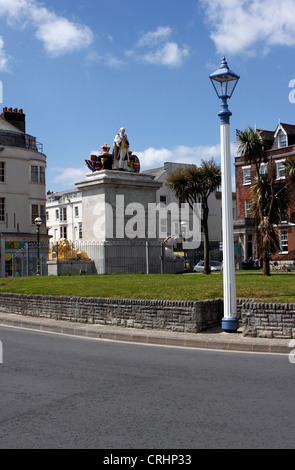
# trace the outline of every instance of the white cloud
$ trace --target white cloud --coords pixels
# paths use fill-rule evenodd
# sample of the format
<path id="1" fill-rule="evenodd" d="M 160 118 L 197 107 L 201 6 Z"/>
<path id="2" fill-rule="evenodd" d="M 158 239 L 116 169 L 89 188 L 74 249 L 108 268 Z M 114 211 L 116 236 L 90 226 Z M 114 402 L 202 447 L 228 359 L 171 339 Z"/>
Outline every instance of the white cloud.
<path id="1" fill-rule="evenodd" d="M 88 66 L 94 63 L 100 63 L 105 66 L 115 69 L 115 68 L 119 68 L 125 65 L 125 61 L 111 54 L 105 53 L 107 54 L 101 55 L 95 51 L 92 50 L 86 55 L 85 60 L 85 64 Z"/>
<path id="2" fill-rule="evenodd" d="M 180 47 L 177 43 L 170 40 L 173 33 L 173 29 L 169 27 L 159 26 L 155 31 L 151 31 L 143 34 L 135 46 L 133 50 L 126 51 L 125 55 L 150 64 L 172 66 L 180 66 L 189 54 L 189 48 L 186 46 Z"/>
<path id="3" fill-rule="evenodd" d="M 31 0 L 0 0 L 0 15 L 7 15 L 8 19 L 9 22 L 18 21 L 23 14 L 24 14 L 27 7 L 31 4 Z"/>
<path id="4" fill-rule="evenodd" d="M 38 27 L 37 30 L 36 37 L 44 43 L 45 49 L 50 56 L 59 56 L 72 51 L 79 50 L 88 46 L 91 44 L 93 38 L 91 30 L 86 26 L 73 23 L 64 18 L 59 17 Z"/>
<path id="5" fill-rule="evenodd" d="M 212 157 L 218 163 L 220 163 L 220 145 L 204 146 L 196 146 L 192 147 L 181 145 L 171 149 L 164 148 L 156 149 L 151 147 L 142 151 L 134 152 L 140 160 L 141 167 L 141 171 L 156 168 L 163 166 L 165 162 L 183 163 L 200 165 L 202 160 L 210 160 Z M 85 179 L 85 176 L 89 171 L 86 166 L 77 168 L 72 167 L 64 168 L 51 168 L 50 171 L 56 175 L 51 180 L 53 184 L 58 184 L 59 188 L 66 190 L 67 188 L 74 187 L 77 182 Z M 235 143 L 231 143 L 231 150 L 232 160 L 236 153 L 237 147 Z M 93 150 L 90 154 L 97 155 L 101 152 Z M 233 175 L 233 183 L 234 181 L 234 173 Z"/>
<path id="6" fill-rule="evenodd" d="M 163 27 L 159 26 L 156 31 L 154 31 L 143 34 L 137 44 L 140 47 L 146 47 L 144 46 L 152 47 L 157 45 L 168 39 L 171 35 L 173 30 L 169 27 Z"/>
<path id="7" fill-rule="evenodd" d="M 81 168 L 75 168 L 71 167 L 67 168 L 52 168 L 52 169 L 56 174 L 54 178 L 51 180 L 55 183 L 58 183 L 64 185 L 64 189 L 66 190 L 69 186 L 74 187 L 75 183 L 86 178 L 85 177 L 87 170 L 86 166 L 85 166 Z"/>
<path id="8" fill-rule="evenodd" d="M 191 147 L 181 145 L 183 146 L 178 146 L 171 150 L 164 148 L 159 149 L 149 148 L 141 152 L 135 152 L 140 160 L 142 169 L 149 169 L 162 166 L 165 162 L 186 163 L 199 165 L 202 160 L 208 160 L 212 158 L 219 160 L 220 158 L 220 145 L 210 146 L 199 146 Z"/>
<path id="9" fill-rule="evenodd" d="M 214 42 L 219 53 L 229 53 L 233 54 L 243 52 L 253 55 L 262 52 L 267 52 L 270 46 L 278 45 L 289 46 L 295 46 L 295 17 L 293 13 L 295 6 L 295 0 L 249 0 L 201 0 L 211 31 L 211 38 Z M 258 51 L 257 44 L 262 42 L 262 47 Z"/>
<path id="10" fill-rule="evenodd" d="M 185 47 L 181 49 L 177 44 L 172 42 L 168 42 L 162 47 L 156 50 L 143 55 L 142 58 L 144 61 L 149 63 L 173 66 L 178 66 L 182 64 L 184 58 L 189 55 L 189 48 Z"/>
<path id="11" fill-rule="evenodd" d="M 0 0 L 0 16 L 5 16 L 9 25 L 16 27 L 25 27 L 29 24 L 36 29 L 36 37 L 42 42 L 47 53 L 51 56 L 59 56 L 69 52 L 86 48 L 93 42 L 93 33 L 87 26 L 70 21 L 66 18 L 58 15 L 44 7 L 40 3 L 35 0 Z"/>
<path id="12" fill-rule="evenodd" d="M 4 48 L 4 42 L 2 37 L 0 35 L 0 71 L 3 72 L 10 72 L 10 58 L 6 52 Z"/>

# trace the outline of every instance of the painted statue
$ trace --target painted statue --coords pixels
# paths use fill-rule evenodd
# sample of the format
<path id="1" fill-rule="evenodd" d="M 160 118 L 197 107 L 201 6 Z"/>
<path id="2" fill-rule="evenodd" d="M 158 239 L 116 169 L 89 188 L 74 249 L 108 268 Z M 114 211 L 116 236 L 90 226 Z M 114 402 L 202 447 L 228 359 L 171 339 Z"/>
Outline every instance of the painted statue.
<path id="1" fill-rule="evenodd" d="M 49 251 L 49 258 L 48 256 L 49 261 L 56 260 L 58 259 L 59 261 L 66 260 L 89 260 L 89 258 L 86 252 L 74 249 L 73 249 L 71 244 L 67 239 L 63 238 L 61 238 L 58 242 L 56 246 Z"/>
<path id="2" fill-rule="evenodd" d="M 132 154 L 132 152 L 129 152 L 128 169 L 128 171 L 136 173 L 140 173 L 140 163 L 139 158 L 135 155 Z"/>
<path id="3" fill-rule="evenodd" d="M 129 149 L 129 142 L 124 128 L 119 129 L 119 133 L 115 136 L 114 140 L 113 151 L 113 169 L 123 170 L 128 171 Z"/>
<path id="4" fill-rule="evenodd" d="M 95 172 L 101 170 L 102 168 L 101 160 L 99 155 L 90 155 L 90 160 L 85 160 L 85 162 L 89 169 L 93 172 Z"/>
<path id="5" fill-rule="evenodd" d="M 122 127 L 114 138 L 113 149 L 112 153 L 109 154 L 110 148 L 106 143 L 102 148 L 103 153 L 94 152 L 90 155 L 90 159 L 85 160 L 87 167 L 93 172 L 97 172 L 103 170 L 119 170 L 134 173 L 140 173 L 140 162 L 138 157 L 129 150 L 129 142 L 124 128 Z"/>

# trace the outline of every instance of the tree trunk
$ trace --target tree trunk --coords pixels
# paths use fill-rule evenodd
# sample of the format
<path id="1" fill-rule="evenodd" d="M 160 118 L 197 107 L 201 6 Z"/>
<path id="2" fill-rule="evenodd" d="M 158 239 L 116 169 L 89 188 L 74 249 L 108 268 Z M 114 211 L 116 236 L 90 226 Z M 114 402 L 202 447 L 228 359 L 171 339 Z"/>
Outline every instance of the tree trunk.
<path id="1" fill-rule="evenodd" d="M 263 257 L 263 275 L 266 276 L 270 276 L 270 257 L 268 252 L 264 252 Z"/>

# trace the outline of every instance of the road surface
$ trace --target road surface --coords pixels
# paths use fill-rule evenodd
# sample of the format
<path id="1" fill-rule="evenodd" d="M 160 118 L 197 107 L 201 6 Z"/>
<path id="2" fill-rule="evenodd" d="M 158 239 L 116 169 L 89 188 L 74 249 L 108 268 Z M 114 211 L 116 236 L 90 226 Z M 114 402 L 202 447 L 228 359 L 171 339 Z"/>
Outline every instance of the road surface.
<path id="1" fill-rule="evenodd" d="M 0 366 L 0 449 L 26 449 L 177 449 L 294 448 L 295 422 L 295 364 L 290 363 L 287 355 L 267 355 L 158 347 L 110 342 L 36 332 L 4 327 L 0 329 L 0 339 L 3 345 L 3 362 Z"/>

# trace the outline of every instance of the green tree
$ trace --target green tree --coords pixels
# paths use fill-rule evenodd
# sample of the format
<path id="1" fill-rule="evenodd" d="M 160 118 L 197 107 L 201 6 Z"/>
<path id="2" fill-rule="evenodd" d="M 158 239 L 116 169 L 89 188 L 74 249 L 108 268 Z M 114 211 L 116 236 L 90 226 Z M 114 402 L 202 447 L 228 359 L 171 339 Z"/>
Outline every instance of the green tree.
<path id="1" fill-rule="evenodd" d="M 202 218 L 201 223 L 203 228 L 204 242 L 204 269 L 203 273 L 207 275 L 211 273 L 209 254 L 209 231 L 208 224 L 209 212 L 208 199 L 211 194 L 216 191 L 221 184 L 221 167 L 215 163 L 214 158 L 209 161 L 202 160 L 200 168 L 194 165 L 185 169 L 181 169 L 177 170 L 170 175 L 167 181 L 167 185 L 177 197 L 186 201 L 192 210 L 194 204 L 199 202 L 200 198 L 202 203 Z"/>
<path id="2" fill-rule="evenodd" d="M 275 168 L 271 163 L 271 170 L 270 174 L 260 175 L 260 178 L 256 178 L 253 187 L 254 197 L 252 207 L 257 229 L 257 243 L 263 257 L 263 275 L 270 276 L 270 255 L 276 253 L 280 248 L 278 236 L 272 224 L 278 223 L 280 215 L 285 213 L 290 203 L 290 198 L 288 190 L 288 184 L 284 181 L 276 181 Z"/>
<path id="3" fill-rule="evenodd" d="M 292 158 L 284 162 L 284 167 L 285 165 L 286 172 L 289 177 L 289 184 L 295 184 L 295 157 Z"/>
<path id="4" fill-rule="evenodd" d="M 267 146 L 265 141 L 263 140 L 261 132 L 253 130 L 250 126 L 244 131 L 236 130 L 236 133 L 238 145 L 238 154 L 244 159 L 244 163 L 248 165 L 255 164 L 256 170 L 258 177 L 260 177 L 260 169 L 261 165 L 266 159 L 266 155 L 265 151 Z"/>

